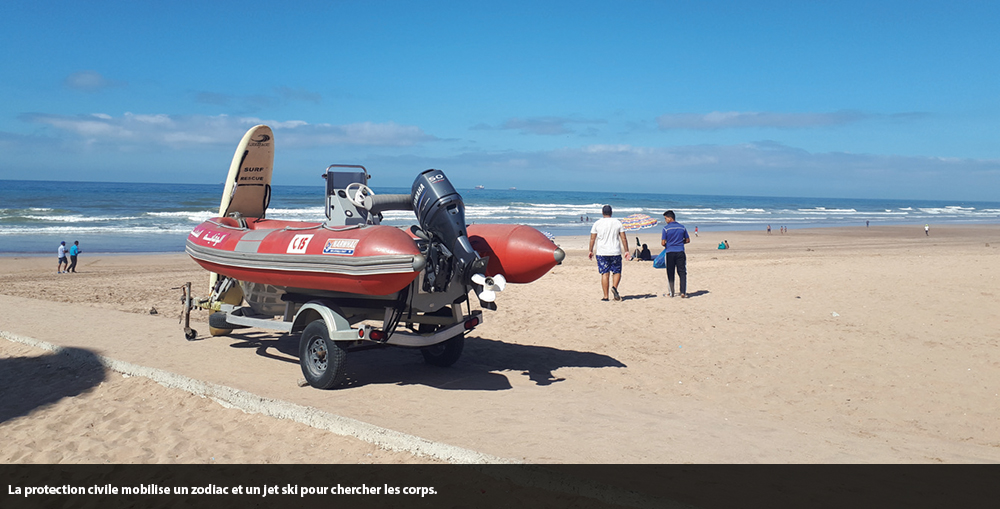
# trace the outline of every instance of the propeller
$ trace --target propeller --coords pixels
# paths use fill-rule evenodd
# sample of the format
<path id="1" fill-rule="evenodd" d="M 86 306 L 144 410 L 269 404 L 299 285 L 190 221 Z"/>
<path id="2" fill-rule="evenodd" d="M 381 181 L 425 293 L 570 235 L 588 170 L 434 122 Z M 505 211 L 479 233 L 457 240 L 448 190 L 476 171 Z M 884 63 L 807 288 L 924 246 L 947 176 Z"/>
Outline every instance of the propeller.
<path id="1" fill-rule="evenodd" d="M 504 289 L 506 285 L 506 280 L 502 274 L 498 274 L 492 277 L 488 277 L 478 273 L 471 277 L 472 282 L 483 287 L 483 289 L 478 295 L 479 299 L 485 302 L 494 302 L 496 298 L 496 294 Z"/>

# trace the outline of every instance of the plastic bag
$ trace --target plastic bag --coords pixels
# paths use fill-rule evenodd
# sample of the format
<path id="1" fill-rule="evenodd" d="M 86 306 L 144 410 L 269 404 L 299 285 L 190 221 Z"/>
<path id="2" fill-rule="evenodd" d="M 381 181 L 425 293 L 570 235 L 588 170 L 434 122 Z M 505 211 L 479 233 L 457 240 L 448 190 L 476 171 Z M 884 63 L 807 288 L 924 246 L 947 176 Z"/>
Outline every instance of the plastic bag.
<path id="1" fill-rule="evenodd" d="M 653 267 L 659 269 L 665 269 L 666 265 L 665 260 L 666 250 L 664 249 L 661 253 L 657 255 L 653 261 Z"/>

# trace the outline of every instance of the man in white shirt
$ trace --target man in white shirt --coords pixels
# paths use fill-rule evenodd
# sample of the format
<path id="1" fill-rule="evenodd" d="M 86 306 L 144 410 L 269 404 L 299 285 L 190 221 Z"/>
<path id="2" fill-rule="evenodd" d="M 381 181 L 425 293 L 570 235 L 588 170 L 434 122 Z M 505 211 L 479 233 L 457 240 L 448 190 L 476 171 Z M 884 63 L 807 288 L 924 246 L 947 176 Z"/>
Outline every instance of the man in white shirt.
<path id="1" fill-rule="evenodd" d="M 65 263 L 68 272 L 68 262 L 66 254 L 66 250 L 65 241 L 62 241 L 57 250 L 58 263 L 57 270 L 59 274 L 63 274 L 63 267 Z"/>
<path id="2" fill-rule="evenodd" d="M 620 302 L 621 298 L 617 288 L 621 280 L 622 259 L 623 255 L 626 260 L 631 258 L 627 239 L 620 221 L 612 218 L 612 209 L 610 205 L 605 205 L 602 210 L 603 218 L 595 222 L 592 226 L 588 258 L 593 259 L 596 253 L 599 272 L 602 276 L 603 301 L 609 301 L 609 286 L 615 300 Z"/>

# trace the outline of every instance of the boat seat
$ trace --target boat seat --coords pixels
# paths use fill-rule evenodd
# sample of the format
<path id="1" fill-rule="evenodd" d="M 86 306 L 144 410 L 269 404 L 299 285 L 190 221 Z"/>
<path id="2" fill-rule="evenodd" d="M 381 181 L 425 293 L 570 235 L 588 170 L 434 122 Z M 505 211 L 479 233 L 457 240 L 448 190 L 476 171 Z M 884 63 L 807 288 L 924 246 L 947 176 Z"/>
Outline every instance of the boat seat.
<path id="1" fill-rule="evenodd" d="M 216 222 L 221 225 L 233 228 L 247 229 L 246 222 L 242 218 L 238 219 L 233 217 L 223 217 L 217 219 Z"/>

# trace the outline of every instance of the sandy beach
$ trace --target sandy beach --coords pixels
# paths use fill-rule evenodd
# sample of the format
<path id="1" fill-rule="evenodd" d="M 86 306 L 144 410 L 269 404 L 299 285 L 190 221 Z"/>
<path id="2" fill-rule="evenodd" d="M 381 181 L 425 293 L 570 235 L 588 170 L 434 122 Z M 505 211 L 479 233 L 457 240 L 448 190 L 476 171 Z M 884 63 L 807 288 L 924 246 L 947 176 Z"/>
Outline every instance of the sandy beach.
<path id="1" fill-rule="evenodd" d="M 83 254 L 76 274 L 57 274 L 55 257 L 0 257 L 0 331 L 237 389 L 507 460 L 540 463 L 971 463 L 1000 462 L 1000 429 L 995 425 L 1000 396 L 1000 226 L 936 226 L 925 236 L 922 225 L 776 231 L 702 232 L 688 246 L 688 299 L 665 297 L 665 274 L 647 262 L 625 262 L 620 302 L 601 302 L 600 277 L 586 255 L 587 237 L 558 237 L 567 260 L 534 284 L 511 285 L 497 298 L 498 309 L 467 337 L 464 355 L 451 369 L 424 365 L 418 352 L 398 348 L 350 353 L 347 385 L 333 392 L 298 387 L 297 338 L 252 329 L 226 337 L 208 337 L 205 311 L 193 314 L 199 340 L 186 342 L 178 324 L 180 285 L 191 280 L 197 295 L 204 295 L 207 275 L 184 254 L 128 255 Z M 0 338 L 0 421 L 1 461 L 9 463 L 401 463 L 442 461 L 413 453 L 388 451 L 370 443 L 285 419 L 246 413 L 185 391 Z M 659 229 L 629 235 L 630 244 L 638 237 L 659 253 Z M 729 240 L 730 250 L 715 249 L 721 240 Z"/>

